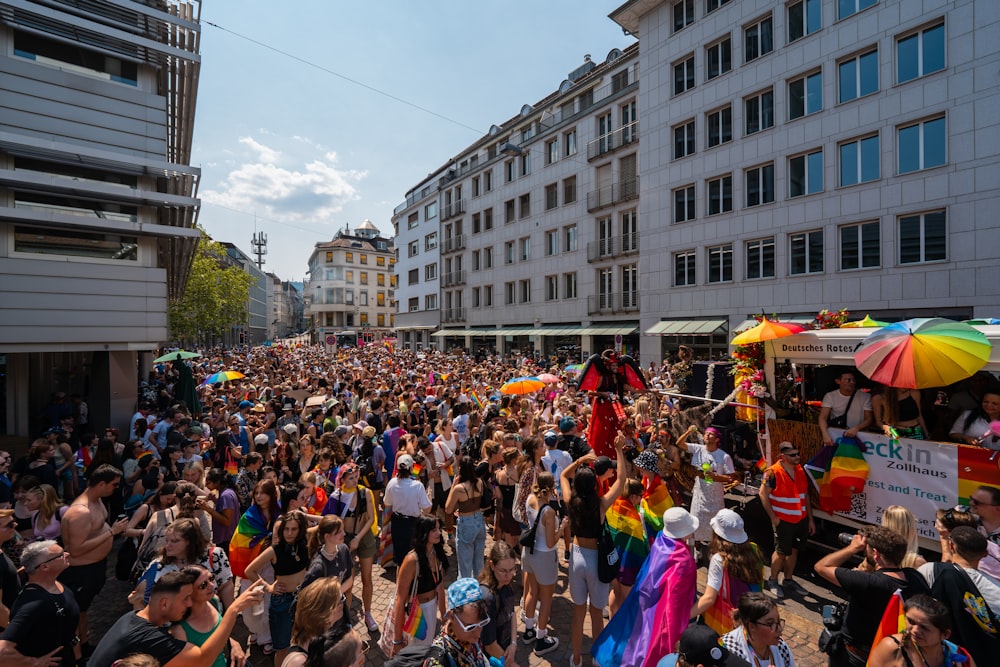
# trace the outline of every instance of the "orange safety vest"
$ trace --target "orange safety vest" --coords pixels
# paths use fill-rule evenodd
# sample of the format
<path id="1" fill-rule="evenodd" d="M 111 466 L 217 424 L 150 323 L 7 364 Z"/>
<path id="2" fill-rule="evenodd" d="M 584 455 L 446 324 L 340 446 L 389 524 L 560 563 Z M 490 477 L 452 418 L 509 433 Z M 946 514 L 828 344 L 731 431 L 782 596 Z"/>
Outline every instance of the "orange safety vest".
<path id="1" fill-rule="evenodd" d="M 771 466 L 770 470 L 774 475 L 776 483 L 769 497 L 772 509 L 779 520 L 791 523 L 797 523 L 807 516 L 806 504 L 807 492 L 808 492 L 806 474 L 801 466 L 796 466 L 796 473 L 794 478 L 786 472 L 780 462 Z"/>

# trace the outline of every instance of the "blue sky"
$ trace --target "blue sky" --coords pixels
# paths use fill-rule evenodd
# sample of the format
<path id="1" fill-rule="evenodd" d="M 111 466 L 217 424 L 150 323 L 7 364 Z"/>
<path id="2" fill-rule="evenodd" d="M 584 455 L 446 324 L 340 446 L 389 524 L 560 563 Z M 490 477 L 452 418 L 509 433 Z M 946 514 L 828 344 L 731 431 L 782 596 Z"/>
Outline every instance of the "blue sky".
<path id="1" fill-rule="evenodd" d="M 352 229 L 368 217 L 386 235 L 391 234 L 391 212 L 413 185 L 498 124 L 551 93 L 588 53 L 600 63 L 611 49 L 633 43 L 607 16 L 620 2 L 491 0 L 343 2 L 335 0 L 258 1 L 207 0 L 202 6 L 202 61 L 192 162 L 202 168 L 200 224 L 217 240 L 233 242 L 248 253 L 254 226 L 269 237 L 266 269 L 286 280 L 302 280 L 313 244 L 328 240 L 348 223 Z M 447 120 L 389 98 L 320 69 L 312 64 L 435 112 Z"/>

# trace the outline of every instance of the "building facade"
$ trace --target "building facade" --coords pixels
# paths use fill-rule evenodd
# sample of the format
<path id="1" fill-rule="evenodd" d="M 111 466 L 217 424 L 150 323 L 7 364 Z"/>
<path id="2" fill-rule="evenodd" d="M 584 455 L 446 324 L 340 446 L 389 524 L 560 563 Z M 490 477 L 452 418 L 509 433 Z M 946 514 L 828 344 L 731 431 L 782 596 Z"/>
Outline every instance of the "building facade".
<path id="1" fill-rule="evenodd" d="M 638 109 L 643 121 L 639 216 L 643 221 L 639 265 L 643 363 L 660 358 L 680 341 L 707 351 L 723 349 L 730 332 L 761 311 L 784 318 L 811 317 L 822 308 L 844 308 L 883 320 L 936 315 L 960 319 L 995 316 L 1000 298 L 1000 273 L 996 261 L 1000 198 L 1000 114 L 996 73 L 1000 64 L 1000 3 L 971 0 L 732 0 L 657 2 L 631 0 L 613 12 L 611 18 L 640 40 Z"/>
<path id="2" fill-rule="evenodd" d="M 77 393 L 89 399 L 91 423 L 125 428 L 134 409 L 137 385 L 151 352 L 167 340 L 167 299 L 181 294 L 200 233 L 195 227 L 199 203 L 195 196 L 200 170 L 189 165 L 199 68 L 199 1 L 95 1 L 87 3 L 24 0 L 0 3 L 0 414 L 0 434 L 28 439 L 48 426 L 37 418 L 54 392 Z"/>
<path id="3" fill-rule="evenodd" d="M 365 220 L 352 234 L 346 229 L 340 232 L 329 242 L 317 243 L 309 259 L 309 279 L 304 288 L 306 319 L 310 320 L 315 341 L 324 343 L 329 351 L 344 345 L 371 344 L 394 338 L 396 304 L 395 297 L 396 277 L 394 270 L 396 262 L 395 249 L 392 240 L 382 237 L 370 220 Z"/>
<path id="4" fill-rule="evenodd" d="M 228 260 L 232 265 L 239 267 L 254 279 L 249 288 L 247 304 L 247 321 L 232 327 L 223 344 L 227 346 L 246 345 L 260 345 L 269 339 L 271 319 L 269 303 L 270 280 L 265 272 L 257 266 L 255 260 L 231 242 L 220 242 L 225 249 Z"/>

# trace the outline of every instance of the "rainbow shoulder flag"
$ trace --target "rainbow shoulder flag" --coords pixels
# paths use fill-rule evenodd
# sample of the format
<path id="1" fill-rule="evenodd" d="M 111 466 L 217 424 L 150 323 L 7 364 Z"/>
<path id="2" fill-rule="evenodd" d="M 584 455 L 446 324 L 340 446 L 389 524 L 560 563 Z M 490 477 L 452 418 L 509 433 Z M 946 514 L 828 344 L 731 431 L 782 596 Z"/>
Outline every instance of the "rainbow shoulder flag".
<path id="1" fill-rule="evenodd" d="M 271 527 L 259 505 L 252 504 L 240 519 L 229 547 L 229 557 L 231 570 L 236 576 L 245 577 L 246 567 L 264 550 L 265 540 L 271 533 Z"/>
<path id="2" fill-rule="evenodd" d="M 648 540 L 651 544 L 663 528 L 663 515 L 666 510 L 671 508 L 674 504 L 666 485 L 658 474 L 651 477 L 644 477 L 643 481 L 645 488 L 640 506 L 640 512 Z"/>
<path id="3" fill-rule="evenodd" d="M 900 589 L 896 590 L 890 599 L 885 609 L 871 645 L 873 648 L 884 638 L 905 631 L 906 627 L 904 604 Z M 865 667 L 877 667 L 868 662 Z"/>
<path id="4" fill-rule="evenodd" d="M 643 523 L 638 511 L 627 498 L 619 497 L 608 511 L 606 515 L 606 520 L 620 559 L 620 566 L 623 583 L 630 585 L 634 582 L 650 550 Z"/>

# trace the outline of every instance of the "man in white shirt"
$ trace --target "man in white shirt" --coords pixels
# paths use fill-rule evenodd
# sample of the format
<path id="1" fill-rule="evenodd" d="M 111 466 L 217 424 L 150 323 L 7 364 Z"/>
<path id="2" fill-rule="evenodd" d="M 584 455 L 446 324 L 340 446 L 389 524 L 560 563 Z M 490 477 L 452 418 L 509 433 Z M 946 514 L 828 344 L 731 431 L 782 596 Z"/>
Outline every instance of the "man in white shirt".
<path id="1" fill-rule="evenodd" d="M 872 425 L 874 421 L 871 397 L 867 392 L 858 391 L 856 387 L 857 380 L 854 370 L 847 369 L 841 372 L 835 381 L 839 389 L 827 393 L 824 397 L 818 421 L 822 432 L 824 444 L 829 446 L 834 444 L 834 440 L 828 428 L 845 428 L 844 436 L 849 438 Z"/>

